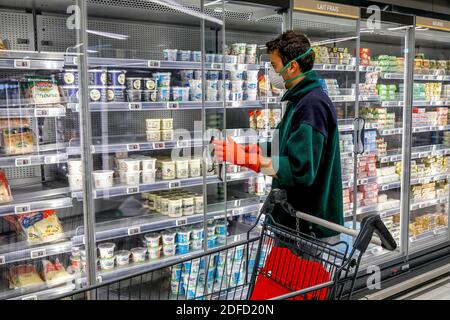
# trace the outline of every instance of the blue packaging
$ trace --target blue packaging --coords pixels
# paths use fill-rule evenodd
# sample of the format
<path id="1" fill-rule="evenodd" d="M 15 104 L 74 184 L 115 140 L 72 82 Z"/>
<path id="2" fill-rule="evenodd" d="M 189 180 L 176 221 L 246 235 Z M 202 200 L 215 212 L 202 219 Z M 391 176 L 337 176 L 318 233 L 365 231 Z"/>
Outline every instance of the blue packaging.
<path id="1" fill-rule="evenodd" d="M 78 87 L 76 86 L 65 86 L 64 85 L 63 90 L 68 102 L 72 102 L 74 103 L 79 101 L 78 91 Z"/>
<path id="2" fill-rule="evenodd" d="M 106 86 L 107 84 L 107 74 L 106 70 L 102 69 L 92 69 L 88 71 L 89 75 L 89 81 L 90 85 L 95 86 Z"/>
<path id="3" fill-rule="evenodd" d="M 93 102 L 106 102 L 107 100 L 107 87 L 105 86 L 91 86 L 89 89 L 89 93 L 90 101 Z"/>
<path id="4" fill-rule="evenodd" d="M 199 80 L 203 79 L 202 78 L 202 70 L 195 70 L 194 73 L 194 79 Z"/>
<path id="5" fill-rule="evenodd" d="M 161 102 L 168 101 L 170 101 L 170 87 L 162 87 L 158 89 L 158 98 L 157 100 Z"/>
<path id="6" fill-rule="evenodd" d="M 226 237 L 228 236 L 224 235 L 217 235 L 217 241 L 216 239 L 217 245 L 224 245 L 226 242 Z"/>
<path id="7" fill-rule="evenodd" d="M 215 231 L 217 235 L 226 235 L 227 231 L 227 226 L 226 222 L 222 221 L 223 222 L 219 222 L 216 224 L 216 228 Z"/>
<path id="8" fill-rule="evenodd" d="M 65 86 L 77 86 L 79 83 L 78 69 L 65 69 L 64 71 L 57 74 L 56 77 L 58 84 Z"/>
<path id="9" fill-rule="evenodd" d="M 194 70 L 181 70 L 180 73 L 181 78 L 185 81 L 187 80 L 191 80 L 194 79 Z"/>
<path id="10" fill-rule="evenodd" d="M 125 84 L 125 79 L 126 81 L 125 75 L 126 71 L 124 70 L 108 70 L 107 75 L 107 82 L 108 86 L 124 86 Z"/>
<path id="11" fill-rule="evenodd" d="M 176 249 L 176 253 L 179 254 L 185 254 L 189 252 L 189 243 L 178 243 Z"/>
<path id="12" fill-rule="evenodd" d="M 207 71 L 206 76 L 207 76 L 207 80 L 219 80 L 219 73 L 221 72 L 217 71 Z"/>
<path id="13" fill-rule="evenodd" d="M 125 100 L 125 86 L 112 86 L 107 88 L 107 101 L 110 102 L 124 102 Z"/>
<path id="14" fill-rule="evenodd" d="M 186 61 L 184 62 L 190 61 L 191 53 L 191 51 L 189 50 L 178 50 L 177 53 L 177 61 Z"/>
<path id="15" fill-rule="evenodd" d="M 215 236 L 211 236 L 213 237 L 208 238 L 207 243 L 208 248 L 212 248 L 216 246 L 216 241 L 217 237 Z"/>
<path id="16" fill-rule="evenodd" d="M 194 62 L 201 62 L 201 51 L 191 51 L 191 61 Z"/>
<path id="17" fill-rule="evenodd" d="M 217 55 L 213 54 L 206 54 L 205 57 L 206 63 L 214 63 L 215 61 L 215 56 Z"/>

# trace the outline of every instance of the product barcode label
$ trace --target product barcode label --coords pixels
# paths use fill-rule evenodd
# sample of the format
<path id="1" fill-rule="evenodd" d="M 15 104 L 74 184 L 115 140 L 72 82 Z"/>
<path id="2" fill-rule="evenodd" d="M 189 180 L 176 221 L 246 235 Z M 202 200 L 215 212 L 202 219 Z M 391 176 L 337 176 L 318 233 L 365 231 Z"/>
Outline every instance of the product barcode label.
<path id="1" fill-rule="evenodd" d="M 384 73 L 383 78 L 387 79 L 391 79 L 391 74 L 385 74 Z"/>
<path id="2" fill-rule="evenodd" d="M 140 231 L 140 227 L 138 226 L 134 227 L 128 228 L 128 235 L 131 235 L 129 236 L 133 235 L 138 234 L 142 231 Z"/>
<path id="3" fill-rule="evenodd" d="M 133 102 L 129 103 L 129 110 L 142 110 L 142 103 L 138 102 Z"/>
<path id="4" fill-rule="evenodd" d="M 23 205 L 19 205 L 14 207 L 15 213 L 15 214 L 19 214 L 27 212 L 29 212 L 31 211 L 31 207 L 30 204 L 25 204 Z"/>
<path id="5" fill-rule="evenodd" d="M 35 109 L 35 116 L 38 117 L 44 117 L 49 115 L 49 110 L 47 109 Z"/>
<path id="6" fill-rule="evenodd" d="M 337 64 L 336 69 L 341 71 L 345 70 L 346 66 L 345 68 L 345 65 L 338 65 Z"/>
<path id="7" fill-rule="evenodd" d="M 127 194 L 132 194 L 139 193 L 139 186 L 136 186 L 132 187 L 127 187 Z"/>
<path id="8" fill-rule="evenodd" d="M 347 71 L 351 71 L 355 70 L 355 67 L 351 65 L 347 65 L 346 68 Z"/>
<path id="9" fill-rule="evenodd" d="M 130 151 L 136 151 L 140 150 L 140 145 L 138 144 L 127 144 L 127 150 Z"/>
<path id="10" fill-rule="evenodd" d="M 268 103 L 276 103 L 277 102 L 277 98 L 275 97 L 269 97 L 268 99 Z"/>
<path id="11" fill-rule="evenodd" d="M 240 207 L 241 205 L 241 200 L 235 200 L 234 205 L 236 207 Z"/>
<path id="12" fill-rule="evenodd" d="M 37 295 L 31 295 L 29 296 L 24 297 L 20 300 L 38 300 Z"/>
<path id="13" fill-rule="evenodd" d="M 163 142 L 156 142 L 154 143 L 153 144 L 153 149 L 164 149 L 165 147 L 165 143 Z"/>
<path id="14" fill-rule="evenodd" d="M 159 60 L 149 60 L 148 63 L 148 67 L 151 68 L 160 68 L 161 64 Z"/>
<path id="15" fill-rule="evenodd" d="M 78 65 L 78 57 L 73 57 L 72 63 L 75 65 Z"/>
<path id="16" fill-rule="evenodd" d="M 443 79 L 445 81 L 450 81 L 450 76 L 444 76 Z"/>
<path id="17" fill-rule="evenodd" d="M 331 70 L 332 69 L 332 65 L 328 64 L 324 64 L 323 67 L 324 70 Z"/>
<path id="18" fill-rule="evenodd" d="M 6 264 L 5 263 L 6 261 L 4 256 L 0 256 L 0 265 Z"/>
<path id="19" fill-rule="evenodd" d="M 46 256 L 46 250 L 44 249 L 38 249 L 36 250 L 32 250 L 30 253 L 31 259 L 39 258 L 42 257 Z"/>
<path id="20" fill-rule="evenodd" d="M 177 219 L 176 222 L 176 226 L 180 226 L 188 224 L 187 223 L 187 219 L 185 218 L 181 218 L 183 219 Z"/>
<path id="21" fill-rule="evenodd" d="M 213 63 L 212 65 L 212 69 L 222 69 L 223 67 L 224 66 L 220 63 Z"/>
<path id="22" fill-rule="evenodd" d="M 243 208 L 237 208 L 232 210 L 232 214 L 233 216 L 240 215 L 243 213 Z"/>
<path id="23" fill-rule="evenodd" d="M 29 60 L 20 60 L 16 59 L 18 60 L 14 60 L 14 68 L 21 69 L 30 69 L 31 65 L 31 61 Z"/>
<path id="24" fill-rule="evenodd" d="M 179 103 L 177 102 L 168 102 L 167 107 L 169 109 L 179 109 Z"/>
<path id="25" fill-rule="evenodd" d="M 172 181 L 170 182 L 169 183 L 169 189 L 175 188 L 179 188 L 181 186 L 180 181 Z"/>
<path id="26" fill-rule="evenodd" d="M 26 157 L 24 158 L 17 158 L 15 159 L 15 163 L 16 167 L 25 166 L 27 166 L 31 165 L 31 157 Z"/>
<path id="27" fill-rule="evenodd" d="M 367 69 L 368 72 L 370 72 L 374 71 L 374 67 L 372 66 L 368 66 Z"/>
<path id="28" fill-rule="evenodd" d="M 389 188 L 389 186 L 387 185 L 383 185 L 382 187 L 382 191 L 388 190 Z"/>

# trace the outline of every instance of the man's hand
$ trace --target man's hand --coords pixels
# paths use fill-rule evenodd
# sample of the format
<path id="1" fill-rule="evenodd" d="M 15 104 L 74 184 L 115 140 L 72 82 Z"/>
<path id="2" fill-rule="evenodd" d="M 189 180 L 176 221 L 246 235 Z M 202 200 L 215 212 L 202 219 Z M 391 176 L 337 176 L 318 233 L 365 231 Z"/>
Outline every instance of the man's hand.
<path id="1" fill-rule="evenodd" d="M 215 159 L 221 161 L 225 161 L 234 164 L 246 167 L 256 172 L 260 172 L 261 167 L 260 163 L 261 157 L 259 148 L 256 144 L 254 145 L 243 146 L 235 142 L 232 138 L 228 136 L 226 141 L 218 140 L 213 140 L 214 147 L 214 151 Z"/>

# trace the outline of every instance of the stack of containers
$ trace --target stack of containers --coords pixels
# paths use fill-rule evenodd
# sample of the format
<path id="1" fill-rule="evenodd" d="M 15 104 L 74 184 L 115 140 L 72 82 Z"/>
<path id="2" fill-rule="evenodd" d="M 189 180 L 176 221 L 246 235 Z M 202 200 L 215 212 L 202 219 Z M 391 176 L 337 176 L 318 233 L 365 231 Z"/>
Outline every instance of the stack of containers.
<path id="1" fill-rule="evenodd" d="M 81 190 L 83 185 L 82 184 L 83 180 L 82 179 L 83 171 L 82 164 L 82 160 L 80 159 L 70 159 L 67 161 L 68 173 L 68 179 L 70 188 L 74 191 L 77 190 Z"/>
<path id="2" fill-rule="evenodd" d="M 353 152 L 354 148 L 353 147 L 353 135 L 351 134 L 343 134 L 339 136 L 340 138 L 339 142 L 340 146 L 340 152 L 342 153 L 346 153 Z"/>
<path id="3" fill-rule="evenodd" d="M 148 254 L 149 260 L 155 260 L 160 259 L 162 246 L 161 245 L 161 235 L 157 233 L 149 233 L 144 235 L 144 245 L 146 245 Z"/>
<path id="4" fill-rule="evenodd" d="M 394 166 L 386 166 L 388 167 L 378 168 L 376 169 L 377 173 L 377 183 L 380 184 L 395 182 L 400 180 L 400 176 L 396 173 L 396 167 Z"/>
<path id="5" fill-rule="evenodd" d="M 243 87 L 244 89 L 243 100 L 252 101 L 256 101 L 257 99 L 258 74 L 259 70 L 247 70 L 245 73 L 245 81 Z"/>
<path id="6" fill-rule="evenodd" d="M 72 247 L 72 252 L 71 250 L 72 255 L 70 257 L 71 265 L 71 269 L 76 272 L 84 272 L 86 269 L 86 251 L 84 248 L 76 247 Z"/>
<path id="7" fill-rule="evenodd" d="M 450 85 L 448 84 L 446 84 L 442 86 L 442 97 L 445 99 L 450 99 Z"/>
<path id="8" fill-rule="evenodd" d="M 341 94 L 341 93 L 337 79 L 320 79 L 321 85 L 324 91 L 330 96 L 336 96 Z"/>
<path id="9" fill-rule="evenodd" d="M 147 141 L 153 142 L 166 141 L 174 141 L 173 118 L 164 118 L 162 119 L 146 119 L 146 131 Z"/>
<path id="10" fill-rule="evenodd" d="M 413 86 L 413 96 L 414 100 L 423 101 L 427 100 L 426 89 L 426 87 L 424 83 L 414 83 Z M 404 86 L 404 84 L 400 84 L 400 89 L 403 90 Z"/>
<path id="11" fill-rule="evenodd" d="M 257 59 L 256 60 L 257 52 L 257 44 L 236 43 L 230 44 L 229 55 L 225 55 L 225 63 L 234 63 L 245 64 L 243 63 L 251 64 L 255 64 Z M 229 56 L 235 56 L 238 57 L 234 59 Z"/>
<path id="12" fill-rule="evenodd" d="M 141 167 L 141 160 L 138 158 L 133 158 L 120 158 L 116 160 L 120 182 L 129 185 L 138 185 L 140 181 Z"/>
<path id="13" fill-rule="evenodd" d="M 169 72 L 159 72 L 157 73 L 153 73 L 153 77 L 155 81 L 157 89 L 157 98 L 156 100 L 160 102 L 165 102 L 170 101 L 171 95 L 171 75 L 173 75 Z M 178 95 L 178 93 L 177 89 L 176 91 Z"/>
<path id="14" fill-rule="evenodd" d="M 353 204 L 350 199 L 350 193 L 354 191 L 353 190 L 352 188 L 345 188 L 341 191 L 343 191 L 343 207 L 344 211 L 345 211 L 349 210 L 353 208 Z"/>
<path id="15" fill-rule="evenodd" d="M 156 79 L 149 77 L 126 77 L 126 94 L 128 102 L 153 102 L 157 101 L 157 95 L 158 93 L 157 88 Z"/>
<path id="16" fill-rule="evenodd" d="M 126 85 L 125 87 L 126 79 L 126 70 L 107 70 L 107 102 L 121 102 L 125 101 L 125 93 Z"/>
<path id="17" fill-rule="evenodd" d="M 366 152 L 376 152 L 377 150 L 376 137 L 377 139 L 377 132 L 374 130 L 366 130 L 364 136 L 364 140 L 365 144 L 364 149 Z"/>
<path id="18" fill-rule="evenodd" d="M 387 153 L 387 143 L 383 137 L 380 137 L 376 139 L 377 149 L 376 153 L 378 157 L 379 156 L 385 156 Z"/>
<path id="19" fill-rule="evenodd" d="M 420 108 L 414 107 L 412 111 L 412 126 L 415 127 L 419 127 L 429 125 L 428 120 L 428 118 L 426 114 L 425 108 Z"/>
<path id="20" fill-rule="evenodd" d="M 360 160 L 358 164 L 358 177 L 361 178 L 373 177 L 377 175 L 376 166 L 376 159 L 375 155 L 371 154 L 373 155 L 365 155 L 360 157 Z"/>
<path id="21" fill-rule="evenodd" d="M 362 193 L 362 198 L 363 198 L 362 202 L 362 206 L 365 206 L 374 205 L 378 203 L 378 184 L 376 183 L 368 183 L 370 184 L 362 185 L 358 186 L 358 191 Z"/>
<path id="22" fill-rule="evenodd" d="M 438 107 L 436 108 L 437 116 L 437 125 L 447 125 L 448 121 L 448 108 L 446 107 Z"/>
<path id="23" fill-rule="evenodd" d="M 387 85 L 383 84 L 378 84 L 377 87 L 379 96 L 381 101 L 391 101 L 396 100 L 397 96 L 396 94 L 397 90 L 397 86 L 394 84 Z"/>

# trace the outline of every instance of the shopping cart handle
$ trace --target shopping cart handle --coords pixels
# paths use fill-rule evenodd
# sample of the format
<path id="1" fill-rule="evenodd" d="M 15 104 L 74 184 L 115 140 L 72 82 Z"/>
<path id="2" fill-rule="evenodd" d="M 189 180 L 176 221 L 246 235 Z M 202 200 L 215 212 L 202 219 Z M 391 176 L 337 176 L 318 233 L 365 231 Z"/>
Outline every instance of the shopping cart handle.
<path id="1" fill-rule="evenodd" d="M 397 244 L 391 234 L 378 215 L 375 214 L 367 216 L 362 220 L 361 224 L 360 231 L 355 241 L 353 246 L 361 252 L 365 252 L 372 239 L 374 233 L 378 235 L 379 239 L 381 240 L 381 244 L 382 248 L 392 251 L 397 248 Z"/>

